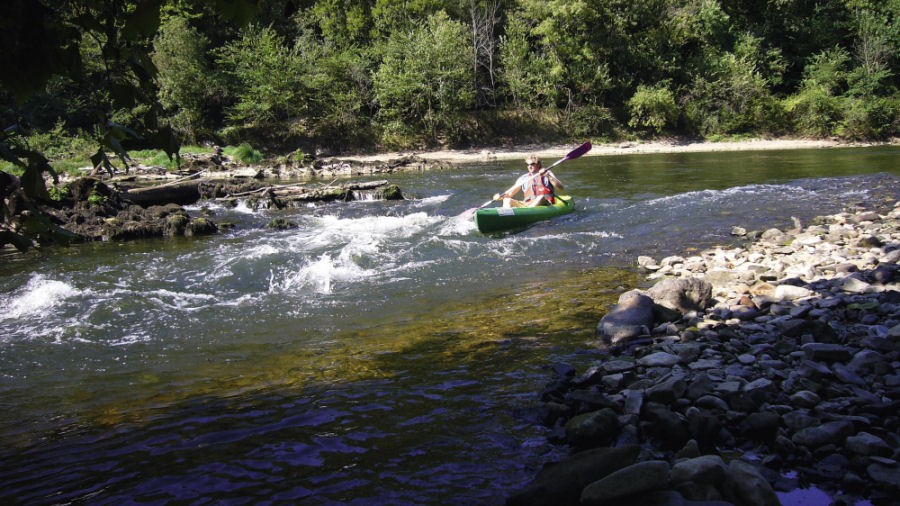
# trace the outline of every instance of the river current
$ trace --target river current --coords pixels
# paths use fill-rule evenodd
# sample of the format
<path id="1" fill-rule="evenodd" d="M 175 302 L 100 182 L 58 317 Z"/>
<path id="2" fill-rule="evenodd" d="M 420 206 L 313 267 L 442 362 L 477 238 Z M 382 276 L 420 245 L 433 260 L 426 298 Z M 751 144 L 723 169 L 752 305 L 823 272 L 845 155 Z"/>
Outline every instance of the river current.
<path id="1" fill-rule="evenodd" d="M 648 286 L 634 266 L 637 255 L 666 256 L 739 241 L 729 233 L 736 224 L 751 230 L 788 226 L 856 204 L 878 205 L 900 197 L 900 147 L 582 157 L 554 169 L 576 201 L 576 213 L 508 234 L 481 236 L 464 213 L 510 185 L 525 168 L 522 162 L 481 162 L 449 170 L 388 176 L 405 193 L 406 201 L 330 203 L 289 210 L 254 210 L 202 204 L 188 209 L 234 227 L 211 237 L 84 245 L 0 256 L 0 499 L 17 504 L 502 504 L 506 495 L 532 478 L 543 463 L 565 454 L 538 423 L 538 400 L 553 363 L 567 362 L 580 367 L 602 357 L 602 344 L 594 341 L 594 325 L 623 290 Z M 265 228 L 273 218 L 286 218 L 298 226 L 287 231 Z"/>

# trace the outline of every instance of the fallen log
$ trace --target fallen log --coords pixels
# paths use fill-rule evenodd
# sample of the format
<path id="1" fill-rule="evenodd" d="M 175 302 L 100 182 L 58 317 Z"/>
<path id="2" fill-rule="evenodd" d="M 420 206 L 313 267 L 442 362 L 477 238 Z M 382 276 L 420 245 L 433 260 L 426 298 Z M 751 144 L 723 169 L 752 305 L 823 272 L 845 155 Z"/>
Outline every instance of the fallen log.
<path id="1" fill-rule="evenodd" d="M 298 207 L 310 202 L 344 201 L 363 200 L 396 200 L 403 199 L 402 193 L 396 185 L 391 185 L 385 180 L 356 183 L 348 183 L 336 186 L 328 185 L 315 187 L 296 185 L 274 185 L 217 197 L 213 200 L 229 205 L 237 205 L 239 201 L 245 201 L 250 208 L 269 207 L 281 208 L 290 207 Z"/>
<path id="2" fill-rule="evenodd" d="M 120 193 L 121 197 L 128 202 L 144 207 L 169 204 L 187 205 L 195 203 L 202 198 L 211 198 L 216 201 L 236 205 L 238 200 L 255 201 L 268 200 L 276 207 L 288 207 L 302 203 L 319 201 L 386 200 L 403 199 L 402 194 L 396 185 L 391 185 L 385 180 L 362 182 L 351 182 L 338 185 L 313 186 L 301 183 L 263 186 L 247 190 L 247 185 L 258 185 L 258 183 L 248 183 L 230 187 L 230 193 L 228 182 L 207 178 L 200 178 L 199 174 L 190 176 L 190 180 L 183 179 L 160 185 L 149 187 L 130 188 Z"/>
<path id="3" fill-rule="evenodd" d="M 132 188 L 121 193 L 122 198 L 132 203 L 144 207 L 148 207 L 154 205 L 163 205 L 171 203 L 182 205 L 192 204 L 196 202 L 200 199 L 200 185 L 205 179 L 197 179 L 168 183 L 163 185 L 141 188 Z"/>

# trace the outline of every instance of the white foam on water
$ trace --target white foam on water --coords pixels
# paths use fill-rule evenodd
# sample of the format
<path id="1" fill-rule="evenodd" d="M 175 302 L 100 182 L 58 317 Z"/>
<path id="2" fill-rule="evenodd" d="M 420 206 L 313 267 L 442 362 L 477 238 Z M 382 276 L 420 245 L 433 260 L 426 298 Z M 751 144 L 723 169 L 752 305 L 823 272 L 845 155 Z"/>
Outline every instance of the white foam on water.
<path id="1" fill-rule="evenodd" d="M 39 273 L 31 277 L 26 285 L 8 295 L 0 295 L 0 307 L 6 308 L 0 314 L 0 319 L 16 319 L 40 314 L 55 306 L 60 304 L 73 297 L 81 295 L 82 291 L 63 281 L 48 279 Z"/>
<path id="2" fill-rule="evenodd" d="M 476 226 L 473 218 L 470 213 L 464 212 L 465 213 L 450 217 L 444 222 L 438 230 L 438 234 L 442 236 L 453 236 L 468 235 L 475 231 L 476 231 Z"/>
<path id="3" fill-rule="evenodd" d="M 288 272 L 278 275 L 274 272 L 270 272 L 269 287 L 269 293 L 294 292 L 308 288 L 319 294 L 328 294 L 332 292 L 333 282 L 350 282 L 374 275 L 376 271 L 363 269 L 352 262 L 348 262 L 344 259 L 335 259 L 326 253 L 315 260 L 309 261 L 298 270 Z"/>
<path id="4" fill-rule="evenodd" d="M 622 239 L 623 237 L 621 234 L 613 232 L 601 231 L 591 231 L 589 232 L 580 232 L 579 235 L 591 237 L 606 238 L 611 238 Z"/>
<path id="5" fill-rule="evenodd" d="M 445 218 L 431 216 L 423 211 L 401 216 L 369 216 L 357 218 L 343 218 L 333 215 L 308 218 L 307 223 L 311 228 L 286 236 L 287 249 L 301 254 L 300 267 L 285 266 L 270 270 L 269 293 L 292 292 L 308 289 L 320 294 L 331 294 L 337 283 L 349 283 L 378 276 L 397 269 L 397 257 L 402 253 L 403 241 L 418 234 Z"/>
<path id="6" fill-rule="evenodd" d="M 313 218 L 318 228 L 322 228 L 319 235 L 339 240 L 370 239 L 381 239 L 397 237 L 409 237 L 419 232 L 424 228 L 441 220 L 442 218 L 428 215 L 424 211 L 401 216 L 370 216 L 358 218 L 343 218 L 333 215 L 329 215 Z"/>
<path id="7" fill-rule="evenodd" d="M 243 214 L 256 214 L 258 210 L 255 210 L 249 207 L 246 200 L 239 200 L 236 206 L 230 209 L 236 212 Z"/>
<path id="8" fill-rule="evenodd" d="M 436 206 L 445 202 L 451 198 L 453 194 L 447 194 L 443 195 L 438 195 L 415 200 L 413 204 L 417 207 L 429 207 Z"/>
<path id="9" fill-rule="evenodd" d="M 215 296 L 207 294 L 180 292 L 163 289 L 159 289 L 146 294 L 147 299 L 165 308 L 170 309 L 188 312 L 198 311 L 209 306 L 218 300 Z"/>
<path id="10" fill-rule="evenodd" d="M 702 190 L 689 192 L 657 198 L 637 203 L 628 207 L 643 206 L 654 207 L 660 205 L 665 205 L 669 207 L 678 206 L 692 206 L 705 201 L 719 202 L 723 199 L 748 199 L 755 195 L 766 193 L 782 193 L 797 196 L 807 196 L 815 195 L 815 191 L 793 186 L 768 184 L 739 186 L 720 190 Z"/>

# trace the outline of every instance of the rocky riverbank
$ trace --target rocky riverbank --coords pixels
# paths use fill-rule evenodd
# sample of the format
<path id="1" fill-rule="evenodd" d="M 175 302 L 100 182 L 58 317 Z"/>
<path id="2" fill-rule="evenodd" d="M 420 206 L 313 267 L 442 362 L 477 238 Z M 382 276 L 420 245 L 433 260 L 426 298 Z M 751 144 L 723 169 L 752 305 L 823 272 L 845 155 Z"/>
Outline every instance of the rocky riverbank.
<path id="1" fill-rule="evenodd" d="M 900 225 L 900 205 L 894 204 L 878 209 L 854 209 L 817 219 L 810 226 L 748 234 L 748 246 L 730 249 L 712 249 L 690 257 L 640 258 L 638 263 L 656 283 L 650 290 L 626 292 L 597 326 L 598 337 L 611 344 L 599 361 L 581 366 L 554 364 L 555 378 L 543 391 L 543 420 L 574 453 L 569 459 L 545 467 L 531 484 L 509 497 L 508 504 L 701 504 L 780 505 L 778 493 L 812 485 L 828 494 L 833 504 L 854 504 L 863 498 L 876 505 L 896 504 L 900 493 Z M 736 226 L 733 234 L 747 234 Z"/>

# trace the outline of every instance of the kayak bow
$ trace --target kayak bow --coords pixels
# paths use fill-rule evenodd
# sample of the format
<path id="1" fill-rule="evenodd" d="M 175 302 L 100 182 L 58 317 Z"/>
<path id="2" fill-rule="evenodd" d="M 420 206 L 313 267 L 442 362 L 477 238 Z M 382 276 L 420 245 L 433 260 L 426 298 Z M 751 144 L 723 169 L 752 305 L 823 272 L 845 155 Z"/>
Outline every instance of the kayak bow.
<path id="1" fill-rule="evenodd" d="M 557 195 L 555 204 L 546 206 L 507 208 L 489 208 L 476 210 L 474 218 L 477 229 L 482 233 L 493 233 L 520 227 L 573 212 L 575 207 L 572 197 L 567 195 Z"/>

